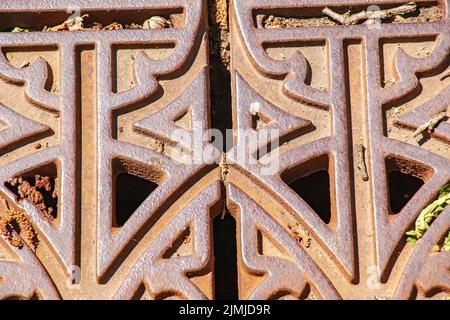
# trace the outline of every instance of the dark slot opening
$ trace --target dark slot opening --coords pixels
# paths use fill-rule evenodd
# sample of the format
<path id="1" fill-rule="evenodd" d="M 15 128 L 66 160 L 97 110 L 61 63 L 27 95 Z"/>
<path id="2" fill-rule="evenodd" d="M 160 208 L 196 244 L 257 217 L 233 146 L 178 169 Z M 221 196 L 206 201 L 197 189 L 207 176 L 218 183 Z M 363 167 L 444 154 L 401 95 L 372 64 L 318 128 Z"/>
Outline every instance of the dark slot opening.
<path id="1" fill-rule="evenodd" d="M 224 26 L 219 23 L 220 18 L 227 14 L 222 10 L 228 10 L 228 5 L 224 8 L 215 0 L 208 0 L 208 9 L 209 35 L 210 81 L 211 120 L 212 127 L 221 131 L 227 142 L 223 144 L 223 151 L 229 151 L 232 146 L 232 138 L 228 136 L 227 129 L 232 129 L 231 90 L 231 75 L 229 70 L 230 58 L 229 30 L 228 25 Z"/>
<path id="2" fill-rule="evenodd" d="M 115 192 L 115 224 L 120 227 L 124 225 L 126 222 L 136 210 L 145 200 L 158 186 L 156 183 L 127 173 L 120 173 L 117 178 Z"/>
<path id="3" fill-rule="evenodd" d="M 222 221 L 219 215 L 214 221 L 213 227 L 214 245 L 214 251 L 215 259 L 214 264 L 215 300 L 238 300 L 237 263 L 236 226 L 236 221 L 231 215 L 227 214 Z"/>
<path id="4" fill-rule="evenodd" d="M 41 31 L 45 27 L 52 27 L 58 25 L 71 18 L 88 14 L 85 20 L 85 27 L 92 27 L 92 23 L 96 22 L 100 23 L 104 26 L 117 22 L 123 25 L 138 24 L 143 24 L 143 22 L 153 16 L 160 16 L 172 22 L 174 28 L 183 28 L 185 23 L 185 14 L 183 8 L 173 8 L 153 10 L 151 9 L 129 10 L 125 9 L 105 10 L 99 10 L 85 9 L 81 8 L 80 12 L 76 12 L 52 10 L 53 11 L 37 10 L 34 12 L 6 12 L 0 13 L 0 32 L 10 32 L 16 27 L 18 27 L 32 31 Z"/>

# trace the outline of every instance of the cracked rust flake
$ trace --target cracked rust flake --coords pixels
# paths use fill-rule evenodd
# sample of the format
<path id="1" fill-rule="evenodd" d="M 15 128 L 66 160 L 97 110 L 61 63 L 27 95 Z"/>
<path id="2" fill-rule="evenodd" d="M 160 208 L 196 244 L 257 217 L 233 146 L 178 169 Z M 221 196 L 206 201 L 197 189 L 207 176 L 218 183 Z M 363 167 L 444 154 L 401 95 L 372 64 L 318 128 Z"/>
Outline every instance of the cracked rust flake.
<path id="1" fill-rule="evenodd" d="M 260 111 L 272 128 L 278 128 L 283 144 L 278 148 L 279 158 L 267 156 L 252 164 L 242 160 L 253 156 L 256 150 L 247 147 L 245 157 L 232 151 L 227 154 L 229 201 L 241 230 L 239 235 L 241 263 L 239 267 L 240 298 L 305 298 L 344 299 L 407 299 L 414 298 L 441 299 L 450 296 L 448 257 L 446 252 L 432 253 L 432 247 L 441 243 L 450 229 L 448 209 L 444 211 L 415 246 L 406 245 L 405 232 L 409 230 L 424 207 L 435 200 L 439 189 L 450 180 L 450 137 L 447 112 L 450 102 L 448 74 L 450 57 L 449 1 L 418 3 L 415 14 L 410 7 L 403 19 L 371 24 L 342 25 L 323 17 L 323 1 L 233 1 L 231 14 L 232 74 L 234 89 L 235 148 L 246 144 L 242 129 L 265 130 L 249 122 L 256 102 Z M 353 13 L 375 10 L 373 4 L 381 10 L 396 8 L 406 3 L 401 1 L 330 1 L 325 4 L 341 15 L 351 9 Z M 298 233 L 291 230 L 298 224 L 312 236 L 309 247 L 298 240 Z M 275 161 L 280 162 L 275 175 L 265 175 L 262 169 Z M 306 189 L 314 190 L 316 197 L 322 197 L 322 205 L 309 196 Z M 328 173 L 330 189 L 318 176 Z M 424 124 L 428 127 L 417 134 L 420 138 L 413 138 L 415 130 Z M 279 111 L 278 115 L 265 113 L 263 108 Z M 412 191 L 404 188 L 415 184 L 417 188 Z M 439 265 L 440 272 L 432 272 L 435 265 Z M 328 193 L 330 198 L 328 203 L 323 195 Z M 439 121 L 431 120 L 439 114 Z"/>

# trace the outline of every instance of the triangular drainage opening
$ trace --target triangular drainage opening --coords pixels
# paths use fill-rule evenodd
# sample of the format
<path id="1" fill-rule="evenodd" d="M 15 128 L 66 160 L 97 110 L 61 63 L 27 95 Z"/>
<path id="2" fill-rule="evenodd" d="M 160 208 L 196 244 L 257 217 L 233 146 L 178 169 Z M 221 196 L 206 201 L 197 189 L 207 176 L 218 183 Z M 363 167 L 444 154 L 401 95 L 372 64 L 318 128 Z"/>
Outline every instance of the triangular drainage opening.
<path id="1" fill-rule="evenodd" d="M 160 171 L 152 167 L 148 167 L 132 161 L 121 159 L 113 159 L 114 183 L 114 217 L 113 221 L 115 227 L 122 227 L 136 210 L 159 185 L 163 175 Z"/>
<path id="2" fill-rule="evenodd" d="M 174 119 L 174 121 L 175 125 L 183 129 L 190 131 L 192 130 L 192 112 L 190 108 L 185 112 L 183 113 L 179 116 Z"/>
<path id="3" fill-rule="evenodd" d="M 324 223 L 329 224 L 332 216 L 331 205 L 330 178 L 328 169 L 329 167 L 329 162 L 327 154 L 305 162 L 298 166 L 283 173 L 282 176 L 283 181 L 290 186 L 316 213 L 323 221 Z"/>
<path id="4" fill-rule="evenodd" d="M 424 184 L 424 182 L 431 174 L 431 169 L 421 164 L 402 159 L 388 157 L 390 158 L 386 158 L 386 167 L 388 175 L 388 188 L 390 211 L 391 214 L 398 214 L 416 193 Z"/>
<path id="5" fill-rule="evenodd" d="M 34 205 L 41 213 L 43 217 L 53 222 L 58 219 L 58 201 L 59 195 L 58 172 L 58 166 L 54 163 L 50 163 L 13 177 L 11 177 L 9 181 L 5 183 L 6 187 L 17 196 L 19 202 L 26 200 L 31 201 Z"/>

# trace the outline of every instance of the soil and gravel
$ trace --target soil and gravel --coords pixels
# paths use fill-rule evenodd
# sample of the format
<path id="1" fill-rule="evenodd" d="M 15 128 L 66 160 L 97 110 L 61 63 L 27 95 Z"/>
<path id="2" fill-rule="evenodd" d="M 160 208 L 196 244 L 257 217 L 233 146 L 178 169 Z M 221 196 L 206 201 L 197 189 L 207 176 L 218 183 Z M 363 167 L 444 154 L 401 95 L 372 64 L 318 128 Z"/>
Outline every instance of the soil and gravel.
<path id="1" fill-rule="evenodd" d="M 262 22 L 262 28 L 296 28 L 307 27 L 330 26 L 340 25 L 339 23 L 327 16 L 313 17 L 292 17 L 271 15 L 264 18 Z M 383 20 L 382 23 L 392 23 L 396 24 L 407 23 L 417 23 L 436 22 L 442 19 L 443 13 L 440 6 L 420 7 L 415 12 L 409 13 L 401 16 L 399 15 Z M 352 10 L 343 13 L 349 15 L 356 13 L 358 10 L 350 11 Z M 363 20 L 358 23 L 364 23 Z"/>

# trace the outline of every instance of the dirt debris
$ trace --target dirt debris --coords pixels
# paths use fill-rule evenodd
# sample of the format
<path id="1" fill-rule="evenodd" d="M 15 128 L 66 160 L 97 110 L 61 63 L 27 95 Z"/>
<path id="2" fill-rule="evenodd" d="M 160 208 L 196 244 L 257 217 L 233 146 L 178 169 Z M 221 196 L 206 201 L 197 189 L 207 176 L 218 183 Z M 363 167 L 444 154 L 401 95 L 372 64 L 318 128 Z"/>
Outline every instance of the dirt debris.
<path id="1" fill-rule="evenodd" d="M 11 245 L 20 249 L 22 248 L 24 244 L 22 239 L 14 235 L 14 231 L 18 234 L 23 232 L 28 242 L 35 251 L 39 242 L 37 235 L 31 223 L 24 213 L 15 209 L 11 209 L 6 198 L 1 198 L 2 202 L 4 206 L 5 210 L 3 214 L 0 219 L 0 232 Z"/>
<path id="2" fill-rule="evenodd" d="M 222 212 L 220 218 L 223 221 L 227 213 L 229 213 L 227 206 L 226 196 L 227 192 L 226 187 L 226 182 L 227 176 L 229 172 L 229 165 L 228 165 L 225 152 L 223 152 L 220 157 L 219 166 L 219 170 L 221 185 L 221 191 L 224 196 L 222 198 Z"/>
<path id="3" fill-rule="evenodd" d="M 393 23 L 417 23 L 436 22 L 442 19 L 443 18 L 443 14 L 442 10 L 440 6 L 436 5 L 437 6 L 427 7 L 423 7 L 419 8 L 419 13 L 416 15 L 410 15 L 403 18 L 394 20 Z"/>
<path id="4" fill-rule="evenodd" d="M 387 167 L 389 171 L 399 171 L 404 174 L 413 176 L 423 180 L 427 179 L 432 175 L 432 171 L 427 167 L 419 163 L 396 157 L 388 156 L 386 160 Z"/>
<path id="5" fill-rule="evenodd" d="M 224 66 L 228 70 L 230 70 L 230 39 L 229 26 L 228 9 L 229 5 L 228 0 L 213 0 L 209 1 L 210 13 L 210 18 L 212 25 L 210 37 L 211 45 L 211 50 L 213 54 L 218 54 Z"/>
<path id="6" fill-rule="evenodd" d="M 118 22 L 114 22 L 105 26 L 101 23 L 97 22 L 92 22 L 88 21 L 89 15 L 85 14 L 78 17 L 70 18 L 60 24 L 53 26 L 45 26 L 41 29 L 36 29 L 25 27 L 19 27 L 17 26 L 4 31 L 17 33 L 38 31 L 47 32 L 72 31 L 81 31 L 120 30 L 127 29 L 131 30 L 142 29 L 152 29 L 173 28 L 173 23 L 171 19 L 158 16 L 152 16 L 141 24 L 133 23 L 124 25 Z"/>
<path id="7" fill-rule="evenodd" d="M 299 243 L 303 243 L 304 244 L 306 248 L 310 248 L 312 239 L 310 234 L 296 221 L 290 221 L 287 226 L 295 240 Z"/>
<path id="8" fill-rule="evenodd" d="M 154 150 L 159 153 L 162 154 L 164 154 L 165 150 L 165 143 L 163 141 L 159 140 L 155 140 L 154 146 Z"/>
<path id="9" fill-rule="evenodd" d="M 183 244 L 187 245 L 188 244 L 191 242 L 191 238 L 190 235 L 186 235 L 186 236 L 183 241 Z"/>
<path id="10" fill-rule="evenodd" d="M 219 165 L 220 171 L 220 178 L 223 183 L 226 183 L 226 178 L 229 171 L 229 165 L 227 164 L 226 153 L 222 153 L 220 159 Z"/>
<path id="11" fill-rule="evenodd" d="M 267 17 L 263 18 L 260 28 L 290 28 L 313 27 L 324 26 L 347 25 L 352 25 L 361 23 L 372 24 L 382 22 L 397 24 L 408 23 L 415 23 L 436 22 L 442 19 L 443 15 L 442 9 L 439 5 L 429 6 L 422 6 L 413 2 L 412 2 L 393 8 L 381 10 L 367 10 L 354 13 L 350 10 L 343 13 L 339 13 L 329 8 L 324 8 L 322 12 L 323 16 L 307 17 L 301 17 L 277 16 L 271 15 Z"/>
<path id="12" fill-rule="evenodd" d="M 47 176 L 43 176 L 36 174 L 34 178 L 28 177 L 22 177 L 22 176 L 10 179 L 6 185 L 12 191 L 19 197 L 19 201 L 26 200 L 31 201 L 44 217 L 50 221 L 54 221 L 57 216 L 58 193 L 56 184 L 57 184 L 58 179 Z"/>
<path id="13" fill-rule="evenodd" d="M 123 172 L 146 180 L 151 181 L 157 184 L 161 182 L 164 178 L 164 174 L 161 169 L 163 165 L 159 160 L 152 160 L 151 166 L 144 166 L 141 164 L 131 160 L 118 158 L 116 160 L 121 168 L 122 166 Z"/>
<path id="14" fill-rule="evenodd" d="M 333 26 L 338 24 L 328 17 L 310 18 L 284 17 L 279 16 L 269 15 L 263 22 L 264 28 L 293 28 L 308 27 L 329 26 Z"/>
<path id="15" fill-rule="evenodd" d="M 396 79 L 392 78 L 391 79 L 383 80 L 383 88 L 387 89 L 388 88 L 392 87 L 396 82 Z"/>

